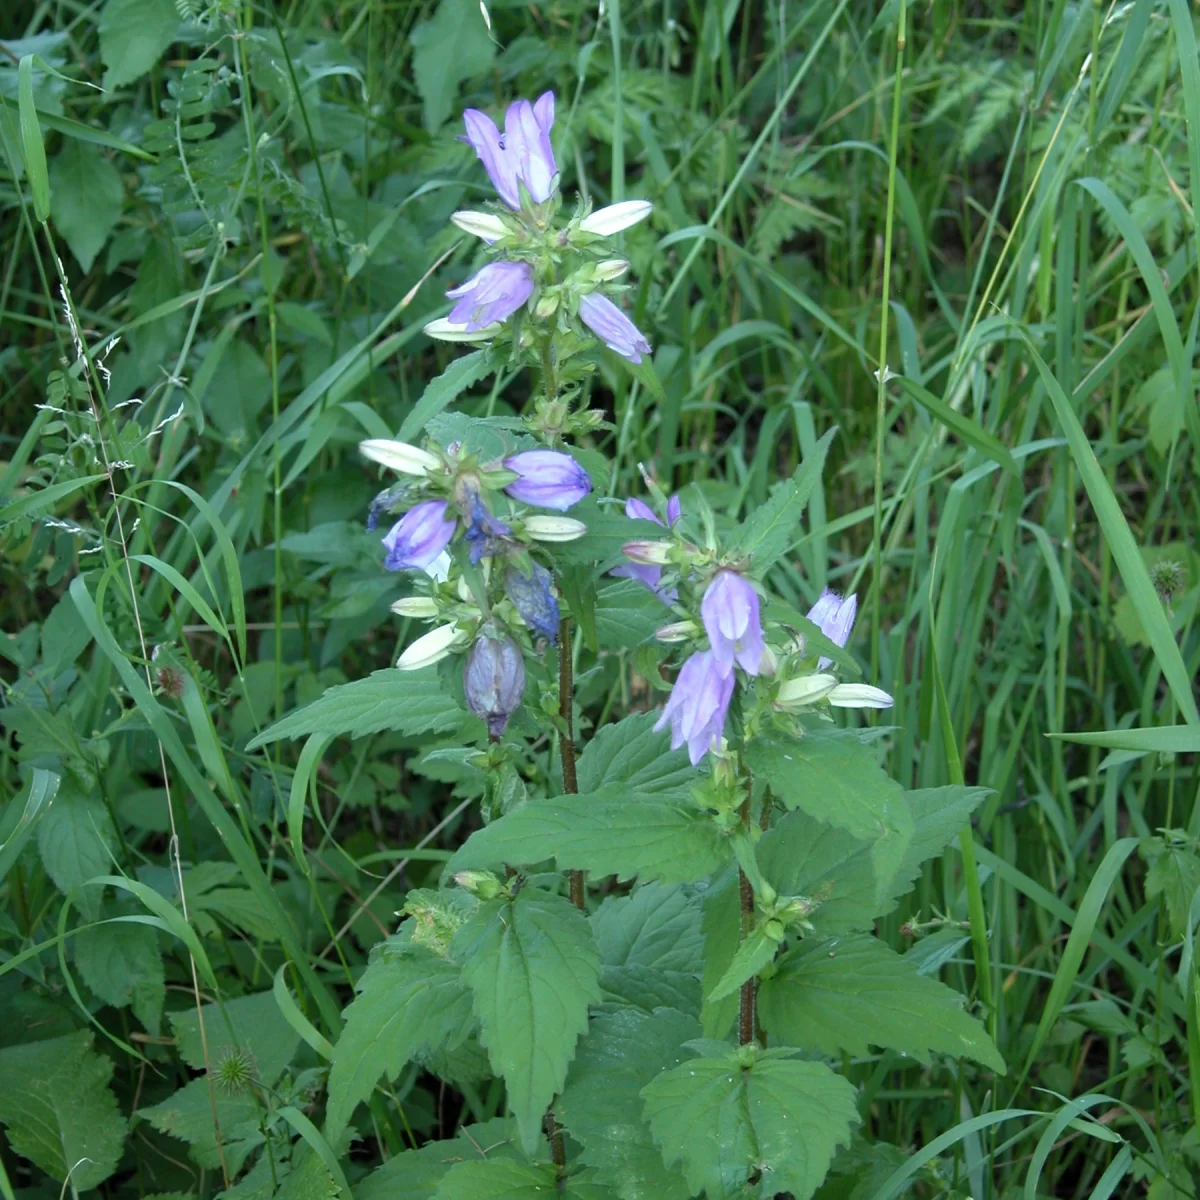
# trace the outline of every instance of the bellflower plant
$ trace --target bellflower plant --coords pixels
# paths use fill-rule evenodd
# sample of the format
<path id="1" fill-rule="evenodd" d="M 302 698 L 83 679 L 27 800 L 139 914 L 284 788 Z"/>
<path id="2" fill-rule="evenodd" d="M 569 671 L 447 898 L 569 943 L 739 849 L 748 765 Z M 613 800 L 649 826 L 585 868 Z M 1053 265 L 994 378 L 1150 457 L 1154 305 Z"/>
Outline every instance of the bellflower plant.
<path id="1" fill-rule="evenodd" d="M 456 790 L 429 817 L 462 825 L 464 839 L 443 868 L 415 862 L 399 930 L 376 949 L 335 1029 L 320 1132 L 334 1152 L 381 1128 L 392 1092 L 376 1085 L 406 1068 L 439 1073 L 464 1099 L 446 1108 L 475 1123 L 448 1147 L 400 1150 L 363 1189 L 383 1194 L 411 1176 L 440 1197 L 593 1193 L 597 1199 L 814 1196 L 832 1165 L 842 1194 L 874 1194 L 873 1145 L 860 1129 L 861 1084 L 876 1087 L 878 1066 L 858 1064 L 878 1046 L 894 1071 L 947 1054 L 1004 1072 L 988 1033 L 953 992 L 874 933 L 912 885 L 922 859 L 941 854 L 980 799 L 971 788 L 907 790 L 882 774 L 880 730 L 858 730 L 849 711 L 887 708 L 893 697 L 859 678 L 848 652 L 834 662 L 819 649 L 849 648 L 857 600 L 825 591 L 804 617 L 789 606 L 798 564 L 782 569 L 821 463 L 810 458 L 744 515 L 713 512 L 703 482 L 673 496 L 644 470 L 646 498 L 596 495 L 591 481 L 621 477 L 627 444 L 609 438 L 601 368 L 634 371 L 650 392 L 657 380 L 649 341 L 619 305 L 629 265 L 608 239 L 651 217 L 648 200 L 622 200 L 594 211 L 582 201 L 567 218 L 554 146 L 555 102 L 551 93 L 508 105 L 502 132 L 485 112 L 467 110 L 465 132 L 499 199 L 451 218 L 474 256 L 448 315 L 425 326 L 431 337 L 475 343 L 469 371 L 452 368 L 414 411 L 436 411 L 419 443 L 373 437 L 360 445 L 367 461 L 398 476 L 371 503 L 368 524 L 390 522 L 379 556 L 403 592 L 390 601 L 400 646 L 396 667 L 337 687 L 257 739 L 317 735 L 302 758 L 311 779 L 328 738 L 387 732 L 386 755 L 421 754 L 415 770 Z M 524 379 L 519 392 L 485 418 L 443 411 L 471 380 L 501 369 Z M 287 825 L 291 836 L 304 789 L 294 787 Z M 500 1144 L 504 1155 L 471 1154 L 462 1146 Z"/>

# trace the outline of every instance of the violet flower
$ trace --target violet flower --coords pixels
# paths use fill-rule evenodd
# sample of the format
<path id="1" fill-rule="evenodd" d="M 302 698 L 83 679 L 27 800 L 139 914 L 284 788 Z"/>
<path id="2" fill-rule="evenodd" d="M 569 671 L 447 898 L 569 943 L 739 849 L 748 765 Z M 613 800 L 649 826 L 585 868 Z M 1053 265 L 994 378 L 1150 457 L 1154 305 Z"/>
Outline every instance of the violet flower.
<path id="1" fill-rule="evenodd" d="M 672 750 L 686 744 L 692 765 L 697 765 L 705 753 L 720 742 L 734 684 L 732 670 L 722 670 L 712 652 L 701 652 L 692 655 L 682 666 L 664 710 L 654 728 L 657 732 L 670 724 Z"/>
<path id="2" fill-rule="evenodd" d="M 534 203 L 544 203 L 553 193 L 558 173 L 549 136 L 555 117 L 554 93 L 547 91 L 533 104 L 526 100 L 519 100 L 510 105 L 505 115 L 505 130 L 503 136 L 489 116 L 476 109 L 468 109 L 463 113 L 467 140 L 476 151 L 501 199 L 513 210 L 521 209 L 520 184 L 524 185 Z"/>
<path id="3" fill-rule="evenodd" d="M 659 586 L 662 574 L 662 566 L 639 563 L 625 563 L 611 570 L 609 574 L 614 577 L 635 579 L 651 590 L 667 605 L 673 605 L 678 597 L 676 589 L 664 589 Z M 649 520 L 659 525 L 665 524 L 644 501 L 630 496 L 625 503 L 625 515 L 631 519 Z M 679 496 L 674 495 L 669 498 L 667 506 L 667 525 L 672 526 L 681 518 L 681 506 Z"/>
<path id="4" fill-rule="evenodd" d="M 579 304 L 580 317 L 593 334 L 613 351 L 635 364 L 641 363 L 643 355 L 651 353 L 651 346 L 645 337 L 621 310 L 606 297 L 598 293 L 589 293 L 581 298 Z"/>
<path id="5" fill-rule="evenodd" d="M 437 559 L 445 549 L 454 534 L 457 523 L 455 519 L 447 516 L 448 505 L 447 501 L 428 501 L 414 507 L 392 527 L 382 540 L 387 552 L 384 565 L 387 570 L 425 569 Z"/>
<path id="6" fill-rule="evenodd" d="M 840 647 L 846 645 L 856 618 L 857 602 L 855 593 L 845 598 L 826 588 L 807 614 L 808 619 L 818 626 L 828 638 Z M 826 656 L 820 656 L 817 666 L 818 671 L 825 671 L 834 661 Z"/>
<path id="7" fill-rule="evenodd" d="M 706 590 L 701 605 L 701 616 L 712 647 L 712 652 L 722 670 L 731 671 L 735 660 L 748 674 L 758 675 L 764 648 L 757 591 L 741 576 L 732 570 L 719 570 Z"/>
<path id="8" fill-rule="evenodd" d="M 535 633 L 548 639 L 551 644 L 556 643 L 560 618 L 559 606 L 552 590 L 552 578 L 550 572 L 540 565 L 533 563 L 531 572 L 527 574 L 517 565 L 510 566 L 505 575 L 505 588 L 508 596 L 527 626 Z"/>
<path id="9" fill-rule="evenodd" d="M 484 556 L 494 556 L 504 553 L 511 543 L 512 529 L 508 524 L 494 517 L 487 508 L 477 491 L 470 496 L 469 511 L 465 532 L 465 539 L 468 545 L 468 555 L 470 563 L 477 564 Z"/>
<path id="10" fill-rule="evenodd" d="M 447 292 L 447 296 L 457 301 L 446 319 L 452 324 L 463 326 L 464 332 L 474 333 L 494 323 L 505 321 L 527 301 L 534 288 L 532 271 L 528 264 L 502 261 L 486 265 L 477 274 L 460 286 Z"/>
<path id="11" fill-rule="evenodd" d="M 494 738 L 502 736 L 511 715 L 520 705 L 525 689 L 525 672 L 521 649 L 507 633 L 497 638 L 484 633 L 471 646 L 464 671 L 464 691 L 469 709 L 487 722 L 489 735 Z"/>
<path id="12" fill-rule="evenodd" d="M 560 511 L 570 508 L 590 493 L 592 486 L 589 476 L 574 458 L 562 452 L 549 450 L 532 450 L 519 453 L 504 460 L 504 466 L 520 477 L 504 489 L 508 495 L 519 502 Z"/>

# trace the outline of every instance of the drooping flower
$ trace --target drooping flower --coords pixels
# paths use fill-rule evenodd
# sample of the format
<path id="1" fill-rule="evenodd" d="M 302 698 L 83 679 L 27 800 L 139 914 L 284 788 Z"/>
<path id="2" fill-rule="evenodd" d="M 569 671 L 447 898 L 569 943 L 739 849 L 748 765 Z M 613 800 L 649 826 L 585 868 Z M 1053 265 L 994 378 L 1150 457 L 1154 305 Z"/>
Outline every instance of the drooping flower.
<path id="1" fill-rule="evenodd" d="M 651 346 L 645 337 L 621 310 L 606 297 L 598 293 L 589 293 L 579 300 L 579 316 L 595 336 L 616 353 L 636 364 L 641 363 L 643 355 L 651 353 Z"/>
<path id="2" fill-rule="evenodd" d="M 678 592 L 674 589 L 664 589 L 659 586 L 662 574 L 662 565 L 634 561 L 616 567 L 609 573 L 615 577 L 635 579 L 654 592 L 666 605 L 675 604 Z M 645 502 L 635 497 L 628 497 L 625 506 L 625 515 L 631 519 L 647 520 L 660 525 L 665 524 Z M 673 526 L 680 519 L 681 509 L 678 495 L 673 495 L 667 502 L 667 524 Z M 650 545 L 666 549 L 666 543 L 630 543 L 635 546 Z"/>
<path id="3" fill-rule="evenodd" d="M 487 508 L 477 491 L 471 497 L 469 513 L 465 533 L 468 549 L 469 561 L 477 564 L 483 557 L 501 554 L 507 549 L 513 532 L 511 526 L 493 516 Z"/>
<path id="4" fill-rule="evenodd" d="M 445 295 L 457 301 L 446 319 L 453 325 L 462 326 L 466 333 L 477 332 L 492 324 L 505 321 L 527 301 L 534 287 L 532 270 L 528 264 L 501 261 L 486 265 L 473 277 L 457 288 L 449 290 Z"/>
<path id="5" fill-rule="evenodd" d="M 448 503 L 444 501 L 428 501 L 414 507 L 395 524 L 382 540 L 387 551 L 384 566 L 389 570 L 426 569 L 442 554 L 456 530 L 456 521 L 447 515 Z"/>
<path id="6" fill-rule="evenodd" d="M 534 203 L 544 203 L 553 192 L 558 174 L 550 139 L 555 113 L 555 100 L 552 92 L 546 92 L 533 104 L 526 100 L 517 100 L 507 109 L 503 137 L 490 117 L 477 109 L 468 109 L 463 113 L 467 140 L 476 151 L 501 199 L 513 210 L 521 208 L 520 184 L 524 185 Z"/>
<path id="7" fill-rule="evenodd" d="M 695 653 L 683 664 L 663 712 L 654 728 L 658 731 L 670 724 L 672 749 L 677 749 L 686 743 L 691 763 L 695 766 L 715 744 L 719 745 L 734 685 L 733 672 L 722 670 L 711 651 Z"/>
<path id="8" fill-rule="evenodd" d="M 547 638 L 552 645 L 556 642 L 560 617 L 559 606 L 552 590 L 552 577 L 549 571 L 534 562 L 528 574 L 516 565 L 510 566 L 505 575 L 505 586 L 507 594 L 525 623 L 533 632 Z"/>
<path id="9" fill-rule="evenodd" d="M 452 623 L 439 626 L 418 638 L 406 648 L 397 661 L 397 668 L 404 670 L 416 670 L 436 663 L 449 654 L 454 644 L 460 638 L 457 624 Z"/>
<path id="10" fill-rule="evenodd" d="M 501 737 L 511 715 L 520 705 L 525 690 L 525 671 L 521 649 L 509 634 L 494 637 L 484 633 L 475 642 L 469 652 L 464 672 L 464 690 L 468 706 L 471 711 L 485 720 L 491 737 Z"/>
<path id="11" fill-rule="evenodd" d="M 706 590 L 701 605 L 701 616 L 712 647 L 712 653 L 723 670 L 731 670 L 735 661 L 750 675 L 758 675 L 764 647 L 757 591 L 741 576 L 733 570 L 719 570 Z"/>
<path id="12" fill-rule="evenodd" d="M 610 205 L 593 212 L 580 223 L 580 229 L 585 232 L 603 236 L 611 236 L 644 220 L 654 208 L 650 202 L 642 200 L 629 200 Z"/>
<path id="13" fill-rule="evenodd" d="M 826 588 L 807 614 L 808 619 L 818 626 L 825 635 L 839 647 L 846 645 L 856 617 L 857 605 L 856 595 L 852 594 L 845 598 Z M 823 656 L 818 659 L 818 670 L 823 671 L 832 664 L 833 659 Z"/>
<path id="14" fill-rule="evenodd" d="M 504 466 L 520 477 L 504 489 L 508 495 L 522 503 L 563 511 L 582 500 L 593 488 L 586 471 L 568 454 L 550 450 L 530 450 L 519 453 L 504 460 Z"/>

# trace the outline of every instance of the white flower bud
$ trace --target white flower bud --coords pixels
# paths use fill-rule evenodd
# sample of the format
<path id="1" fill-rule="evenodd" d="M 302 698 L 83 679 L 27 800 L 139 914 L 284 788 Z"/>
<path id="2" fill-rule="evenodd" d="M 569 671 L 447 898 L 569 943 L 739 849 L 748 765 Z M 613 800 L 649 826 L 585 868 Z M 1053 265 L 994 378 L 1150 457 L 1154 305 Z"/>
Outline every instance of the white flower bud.
<path id="1" fill-rule="evenodd" d="M 548 320 L 558 309 L 560 301 L 558 296 L 551 294 L 543 294 L 535 306 L 534 315 L 538 320 Z"/>
<path id="2" fill-rule="evenodd" d="M 611 236 L 644 220 L 652 210 L 652 203 L 642 200 L 631 200 L 607 206 L 592 213 L 580 223 L 580 229 L 585 232 L 605 236 Z"/>
<path id="3" fill-rule="evenodd" d="M 448 578 L 452 560 L 448 552 L 444 550 L 424 568 L 426 575 L 435 582 L 440 583 L 445 582 Z"/>
<path id="4" fill-rule="evenodd" d="M 780 687 L 775 701 L 780 707 L 799 708 L 814 704 L 828 696 L 838 685 L 836 677 L 830 674 L 817 673 L 786 680 Z"/>
<path id="5" fill-rule="evenodd" d="M 365 457 L 399 472 L 422 477 L 441 466 L 440 460 L 431 453 L 407 443 L 386 439 L 370 439 L 359 442 L 359 450 Z"/>
<path id="6" fill-rule="evenodd" d="M 828 695 L 829 704 L 839 707 L 883 709 L 893 707 L 894 698 L 886 692 L 870 685 L 858 683 L 836 685 Z"/>
<path id="7" fill-rule="evenodd" d="M 534 515 L 525 518 L 523 523 L 526 533 L 535 540 L 547 542 L 565 542 L 574 540 L 584 535 L 588 529 L 583 522 L 567 517 L 544 515 Z"/>
<path id="8" fill-rule="evenodd" d="M 760 659 L 759 670 L 760 675 L 767 676 L 771 676 L 775 674 L 778 668 L 778 657 L 769 645 L 764 645 Z"/>
<path id="9" fill-rule="evenodd" d="M 449 654 L 453 645 L 460 635 L 456 624 L 452 623 L 436 628 L 420 637 L 405 649 L 395 665 L 402 670 L 415 670 L 434 664 Z"/>
<path id="10" fill-rule="evenodd" d="M 479 331 L 468 332 L 465 325 L 455 324 L 444 318 L 439 318 L 424 325 L 424 332 L 429 337 L 450 342 L 477 342 L 490 340 L 501 331 L 502 325 L 495 321 Z"/>
<path id="11" fill-rule="evenodd" d="M 636 563 L 648 565 L 666 565 L 670 560 L 671 543 L 662 541 L 632 541 L 623 545 L 622 551 L 627 558 Z"/>
<path id="12" fill-rule="evenodd" d="M 412 596 L 396 600 L 391 606 L 391 611 L 401 616 L 416 619 L 431 619 L 437 617 L 438 609 L 436 604 L 431 598 L 422 596 Z"/>
<path id="13" fill-rule="evenodd" d="M 666 643 L 673 643 L 685 641 L 698 634 L 699 628 L 695 622 L 690 620 L 685 620 L 663 626 L 656 631 L 655 636 L 658 641 Z"/>
<path id="14" fill-rule="evenodd" d="M 594 265 L 592 269 L 593 279 L 598 282 L 605 282 L 617 279 L 627 271 L 630 265 L 628 261 L 621 259 L 612 259 L 600 262 Z"/>
<path id="15" fill-rule="evenodd" d="M 478 237 L 490 244 L 506 236 L 510 231 L 499 216 L 469 210 L 455 211 L 450 218 L 453 224 L 465 232 Z"/>

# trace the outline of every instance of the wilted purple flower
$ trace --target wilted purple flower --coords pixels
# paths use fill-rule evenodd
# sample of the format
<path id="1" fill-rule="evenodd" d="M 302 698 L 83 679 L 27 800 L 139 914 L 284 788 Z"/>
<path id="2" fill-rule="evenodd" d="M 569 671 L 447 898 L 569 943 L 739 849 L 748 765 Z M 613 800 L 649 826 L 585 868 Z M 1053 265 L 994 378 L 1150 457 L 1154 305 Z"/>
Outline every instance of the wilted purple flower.
<path id="1" fill-rule="evenodd" d="M 505 552 L 513 529 L 506 523 L 494 517 L 487 508 L 478 492 L 472 492 L 465 534 L 470 562 L 477 563 L 485 556 L 493 556 Z"/>
<path id="2" fill-rule="evenodd" d="M 712 652 L 700 652 L 690 656 L 681 669 L 663 712 L 654 728 L 659 731 L 669 723 L 672 731 L 671 746 L 676 750 L 686 742 L 691 763 L 695 766 L 708 750 L 720 741 L 734 684 L 733 670 L 722 670 Z"/>
<path id="3" fill-rule="evenodd" d="M 856 617 L 857 601 L 855 593 L 845 598 L 826 588 L 807 614 L 808 619 L 818 626 L 828 638 L 840 647 L 846 645 Z M 832 664 L 833 659 L 823 656 L 818 659 L 818 670 L 823 671 Z"/>
<path id="4" fill-rule="evenodd" d="M 434 562 L 447 546 L 456 528 L 456 520 L 447 516 L 448 503 L 444 501 L 428 501 L 414 507 L 392 527 L 382 540 L 387 552 L 384 565 L 388 570 L 424 569 Z"/>
<path id="5" fill-rule="evenodd" d="M 521 477 L 504 488 L 508 495 L 520 502 L 561 511 L 568 509 L 589 494 L 593 486 L 585 470 L 568 454 L 550 450 L 532 450 L 522 452 L 504 460 L 504 466 Z"/>
<path id="6" fill-rule="evenodd" d="M 580 317 L 596 337 L 621 356 L 636 364 L 642 362 L 642 355 L 651 353 L 651 346 L 645 337 L 621 310 L 606 297 L 598 293 L 589 293 L 581 298 L 579 304 Z"/>
<path id="7" fill-rule="evenodd" d="M 525 672 L 522 653 L 516 642 L 507 634 L 495 638 L 484 633 L 476 640 L 468 655 L 464 673 L 464 690 L 468 706 L 472 712 L 486 720 L 489 734 L 493 737 L 502 736 L 511 715 L 520 705 L 525 687 Z"/>
<path id="8" fill-rule="evenodd" d="M 458 300 L 446 319 L 451 323 L 464 326 L 464 332 L 476 332 L 493 323 L 505 321 L 527 301 L 534 288 L 532 271 L 528 264 L 501 261 L 486 265 L 477 274 L 460 286 L 447 292 L 447 297 Z"/>
<path id="9" fill-rule="evenodd" d="M 507 594 L 525 623 L 532 631 L 547 638 L 552 645 L 556 642 L 560 617 L 558 603 L 551 589 L 552 579 L 550 572 L 534 562 L 531 573 L 527 574 L 516 565 L 510 566 L 505 575 L 505 585 Z"/>
<path id="10" fill-rule="evenodd" d="M 555 104 L 553 92 L 546 92 L 533 104 L 525 100 L 519 100 L 510 105 L 505 115 L 505 131 L 502 137 L 494 121 L 479 110 L 469 109 L 464 112 L 466 139 L 476 151 L 502 200 L 513 210 L 521 208 L 520 183 L 524 184 L 534 203 L 543 203 L 553 193 L 557 170 L 549 135 L 554 122 Z"/>
<path id="11" fill-rule="evenodd" d="M 381 517 L 392 514 L 400 508 L 413 488 L 411 482 L 401 482 L 377 494 L 370 504 L 366 521 L 367 532 L 372 532 L 378 527 Z"/>
<path id="12" fill-rule="evenodd" d="M 751 675 L 757 675 L 764 647 L 759 610 L 759 599 L 755 589 L 741 576 L 732 570 L 720 570 L 706 589 L 701 605 L 701 616 L 712 647 L 712 653 L 723 670 L 731 671 L 734 660 Z"/>

